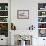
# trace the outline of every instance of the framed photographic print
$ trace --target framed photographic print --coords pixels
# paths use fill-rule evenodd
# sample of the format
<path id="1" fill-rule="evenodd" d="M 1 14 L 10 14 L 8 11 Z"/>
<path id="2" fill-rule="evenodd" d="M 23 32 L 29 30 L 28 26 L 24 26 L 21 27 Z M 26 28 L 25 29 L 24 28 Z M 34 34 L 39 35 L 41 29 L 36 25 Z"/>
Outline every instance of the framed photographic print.
<path id="1" fill-rule="evenodd" d="M 29 10 L 17 10 L 17 19 L 29 19 Z"/>

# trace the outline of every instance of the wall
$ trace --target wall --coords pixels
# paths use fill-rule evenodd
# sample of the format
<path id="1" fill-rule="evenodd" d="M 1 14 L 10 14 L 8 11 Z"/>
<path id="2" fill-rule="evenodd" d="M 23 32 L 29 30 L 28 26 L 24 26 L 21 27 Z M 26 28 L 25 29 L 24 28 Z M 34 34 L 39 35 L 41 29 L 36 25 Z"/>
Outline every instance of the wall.
<path id="1" fill-rule="evenodd" d="M 38 24 L 37 26 L 38 20 L 37 16 L 38 14 L 38 3 L 43 2 L 45 2 L 46 0 L 41 1 L 43 0 L 11 0 L 11 22 L 15 24 L 17 30 L 25 30 L 29 29 L 29 25 L 30 26 L 33 24 L 36 28 L 37 30 Z M 29 10 L 29 19 L 17 19 L 17 10 Z"/>
<path id="2" fill-rule="evenodd" d="M 31 26 L 33 24 L 35 26 L 35 29 L 34 32 L 36 32 L 36 34 L 33 33 L 34 35 L 33 36 L 35 37 L 32 39 L 33 40 L 33 46 L 41 46 L 38 43 L 42 43 L 43 44 L 43 39 L 42 38 L 38 38 L 38 30 L 37 30 L 37 27 L 38 27 L 38 18 L 37 17 L 38 17 L 38 3 L 45 3 L 46 2 L 46 0 L 11 0 L 11 22 L 14 23 L 15 26 L 16 26 L 16 29 L 18 29 L 16 30 L 17 31 L 17 30 L 27 30 L 29 26 Z M 17 19 L 17 10 L 29 10 L 29 19 Z M 35 36 L 37 36 L 36 38 Z M 18 31 L 19 32 L 19 31 Z M 42 39 L 42 40 L 41 39 Z M 41 41 L 40 41 L 41 40 Z"/>
<path id="3" fill-rule="evenodd" d="M 32 1 L 28 0 L 30 1 L 26 0 L 12 0 L 11 5 L 11 17 L 12 15 L 11 19 L 12 21 L 10 22 L 14 22 L 15 26 L 16 24 L 16 29 L 19 30 L 26 30 L 30 27 L 29 26 L 33 25 L 32 24 L 36 22 L 37 24 L 37 1 L 35 4 L 35 1 Z M 29 10 L 29 19 L 17 19 L 17 10 Z M 14 4 L 14 2 L 15 2 L 15 3 Z M 32 5 L 33 4 L 35 5 Z M 35 18 L 36 18 L 36 19 L 35 20 Z M 36 24 L 34 24 L 34 25 L 35 25 Z"/>

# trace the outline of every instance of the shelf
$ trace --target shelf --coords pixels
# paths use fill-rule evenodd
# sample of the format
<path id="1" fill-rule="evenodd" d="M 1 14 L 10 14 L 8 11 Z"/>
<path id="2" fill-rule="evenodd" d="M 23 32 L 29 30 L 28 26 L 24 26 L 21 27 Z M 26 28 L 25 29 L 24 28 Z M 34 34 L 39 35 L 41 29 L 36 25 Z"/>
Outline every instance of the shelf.
<path id="1" fill-rule="evenodd" d="M 46 22 L 37 22 L 40 23 L 46 23 Z"/>
<path id="2" fill-rule="evenodd" d="M 46 17 L 46 15 L 42 16 L 37 16 L 40 17 Z"/>
<path id="3" fill-rule="evenodd" d="M 0 22 L 1 23 L 9 23 L 7 22 Z"/>
<path id="4" fill-rule="evenodd" d="M 1 17 L 9 17 L 7 16 L 0 16 Z"/>
<path id="5" fill-rule="evenodd" d="M 46 37 L 46 3 L 38 3 L 38 33 L 39 37 Z"/>
<path id="6" fill-rule="evenodd" d="M 46 10 L 37 10 L 40 11 L 46 11 Z"/>
<path id="7" fill-rule="evenodd" d="M 46 29 L 46 28 L 37 28 L 40 29 Z"/>
<path id="8" fill-rule="evenodd" d="M 0 3 L 0 28 L 1 32 L 0 30 L 0 35 L 5 35 L 5 37 L 8 37 L 8 22 L 9 24 L 8 19 L 8 3 Z"/>
<path id="9" fill-rule="evenodd" d="M 0 10 L 1 11 L 9 11 L 7 10 Z"/>

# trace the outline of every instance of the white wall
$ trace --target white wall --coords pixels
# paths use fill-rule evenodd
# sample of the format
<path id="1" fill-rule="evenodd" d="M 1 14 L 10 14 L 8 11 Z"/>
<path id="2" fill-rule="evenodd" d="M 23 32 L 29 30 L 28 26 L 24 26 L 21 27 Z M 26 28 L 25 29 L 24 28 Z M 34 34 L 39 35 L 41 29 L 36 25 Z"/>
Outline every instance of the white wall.
<path id="1" fill-rule="evenodd" d="M 33 24 L 36 28 L 37 30 L 37 28 L 38 24 L 37 26 L 38 20 L 37 22 L 38 18 L 37 20 L 38 10 L 37 12 L 38 8 L 38 3 L 42 2 L 45 3 L 46 1 L 46 0 L 11 0 L 11 23 L 12 21 L 15 25 L 17 30 L 25 30 L 29 29 L 29 25 L 30 26 Z M 29 19 L 17 19 L 17 10 L 29 10 Z"/>
<path id="2" fill-rule="evenodd" d="M 33 24 L 35 26 L 35 30 L 36 34 L 32 33 L 35 34 L 32 36 L 38 36 L 38 29 L 37 31 L 38 23 L 38 17 L 37 19 L 38 15 L 38 3 L 46 3 L 46 0 L 11 0 L 11 23 L 12 21 L 15 25 L 17 30 L 15 31 L 19 30 L 27 30 L 29 26 Z M 29 10 L 29 19 L 17 19 L 17 10 Z M 33 38 L 33 46 L 38 46 L 38 43 L 42 43 L 43 45 L 43 41 L 41 39 L 43 38 L 37 38 L 38 37 L 35 38 Z M 38 39 L 36 41 L 36 38 Z M 20 31 L 18 31 L 18 32 L 19 32 Z M 39 46 L 40 46 L 40 45 L 39 44 Z"/>
<path id="3" fill-rule="evenodd" d="M 16 28 L 17 30 L 27 30 L 29 28 L 29 26 L 31 26 L 33 24 L 35 25 L 34 23 L 36 22 L 37 23 L 37 2 L 36 1 L 32 1 L 32 0 L 13 0 L 11 1 L 11 15 L 12 16 L 11 19 L 13 23 L 16 25 Z M 29 19 L 17 19 L 17 10 L 29 10 Z M 32 4 L 34 4 L 33 6 Z M 36 18 L 36 19 L 35 18 Z M 36 21 L 35 20 L 36 20 Z"/>

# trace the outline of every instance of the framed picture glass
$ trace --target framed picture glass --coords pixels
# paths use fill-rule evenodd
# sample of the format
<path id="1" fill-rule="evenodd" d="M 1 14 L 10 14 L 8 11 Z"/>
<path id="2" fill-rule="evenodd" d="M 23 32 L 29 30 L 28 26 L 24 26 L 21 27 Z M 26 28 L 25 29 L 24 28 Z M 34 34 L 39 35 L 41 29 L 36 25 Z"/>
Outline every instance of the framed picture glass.
<path id="1" fill-rule="evenodd" d="M 29 10 L 17 10 L 17 19 L 29 19 Z"/>

